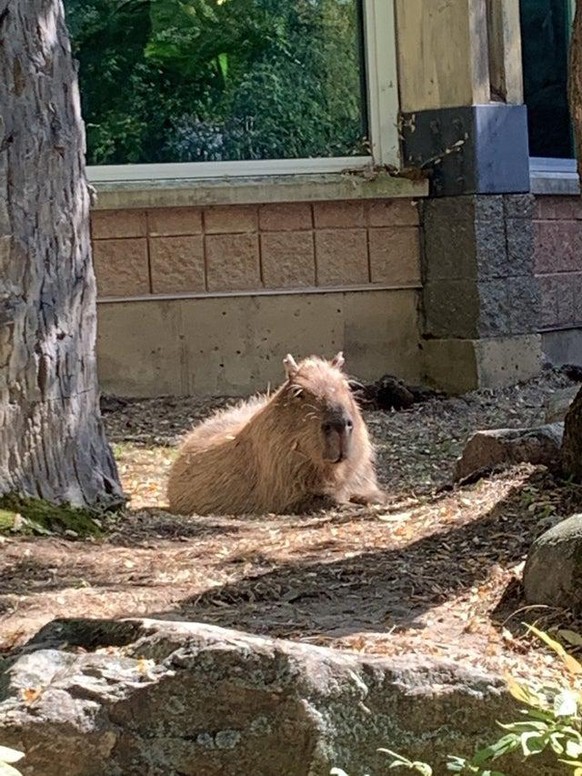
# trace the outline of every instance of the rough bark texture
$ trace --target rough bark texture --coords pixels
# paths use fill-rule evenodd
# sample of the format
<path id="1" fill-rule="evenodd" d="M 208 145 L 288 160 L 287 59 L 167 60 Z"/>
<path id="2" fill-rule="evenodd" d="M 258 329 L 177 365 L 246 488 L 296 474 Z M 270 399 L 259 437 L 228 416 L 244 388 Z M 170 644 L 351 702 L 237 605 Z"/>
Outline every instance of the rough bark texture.
<path id="1" fill-rule="evenodd" d="M 89 227 L 89 197 L 84 170 L 84 131 L 81 118 L 75 65 L 71 55 L 61 0 L 0 0 L 0 494 L 15 491 L 53 501 L 85 506 L 120 501 L 120 490 L 115 463 L 104 436 L 99 410 L 95 350 L 96 324 L 96 288 L 91 259 Z"/>
<path id="2" fill-rule="evenodd" d="M 577 1 L 573 24 L 570 48 L 569 91 L 569 107 L 574 130 L 578 170 L 582 180 L 582 4 Z"/>
<path id="3" fill-rule="evenodd" d="M 574 399 L 566 415 L 564 423 L 564 433 L 562 447 L 562 463 L 564 471 L 567 475 L 572 477 L 575 481 L 582 482 L 582 387 Z"/>

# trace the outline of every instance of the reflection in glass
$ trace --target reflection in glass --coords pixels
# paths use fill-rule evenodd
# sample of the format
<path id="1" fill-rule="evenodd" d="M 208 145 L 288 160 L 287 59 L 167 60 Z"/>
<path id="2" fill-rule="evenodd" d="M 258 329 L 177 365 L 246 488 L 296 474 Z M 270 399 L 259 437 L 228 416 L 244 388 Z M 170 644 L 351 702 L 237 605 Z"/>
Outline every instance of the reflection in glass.
<path id="1" fill-rule="evenodd" d="M 361 2 L 357 0 L 64 0 L 74 53 L 80 63 L 80 83 L 83 113 L 87 128 L 88 164 L 107 164 L 212 161 L 339 156 L 365 153 L 366 122 L 363 89 Z"/>

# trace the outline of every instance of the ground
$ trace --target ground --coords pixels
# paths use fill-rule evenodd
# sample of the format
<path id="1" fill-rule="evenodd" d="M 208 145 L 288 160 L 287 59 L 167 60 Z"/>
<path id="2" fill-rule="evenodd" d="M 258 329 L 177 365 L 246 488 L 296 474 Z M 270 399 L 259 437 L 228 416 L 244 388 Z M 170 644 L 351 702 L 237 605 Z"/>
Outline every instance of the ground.
<path id="1" fill-rule="evenodd" d="M 541 378 L 498 392 L 477 392 L 462 398 L 434 399 L 402 412 L 366 412 L 366 417 L 378 449 L 378 474 L 390 497 L 387 508 L 349 508 L 308 516 L 272 516 L 249 518 L 174 517 L 164 512 L 164 483 L 177 438 L 197 420 L 227 400 L 161 399 L 127 402 L 110 399 L 104 402 L 104 417 L 126 491 L 131 497 L 129 512 L 103 521 L 104 537 L 80 540 L 74 537 L 4 535 L 0 566 L 0 651 L 18 646 L 52 618 L 64 616 L 119 617 L 144 616 L 202 621 L 258 633 L 383 655 L 415 651 L 476 663 L 496 671 L 527 672 L 534 661 L 541 668 L 552 659 L 524 638 L 523 620 L 536 621 L 544 627 L 582 629 L 567 613 L 542 607 L 524 607 L 519 579 L 527 551 L 534 538 L 557 520 L 582 509 L 582 487 L 555 480 L 545 469 L 522 465 L 462 487 L 451 487 L 454 462 L 469 434 L 477 428 L 516 427 L 543 422 L 543 401 L 556 389 L 572 383 L 564 375 L 547 370 Z"/>

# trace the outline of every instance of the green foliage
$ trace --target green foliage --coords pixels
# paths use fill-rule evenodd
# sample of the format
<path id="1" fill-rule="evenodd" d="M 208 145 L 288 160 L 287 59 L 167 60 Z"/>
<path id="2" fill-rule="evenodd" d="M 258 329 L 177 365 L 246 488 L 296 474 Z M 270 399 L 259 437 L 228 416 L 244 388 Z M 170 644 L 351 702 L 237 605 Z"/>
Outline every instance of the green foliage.
<path id="1" fill-rule="evenodd" d="M 79 59 L 82 108 L 87 130 L 88 164 L 207 161 L 345 155 L 363 152 L 365 131 L 364 108 L 361 93 L 361 65 L 359 4 L 354 0 L 65 0 L 67 19 L 75 56 Z"/>
<path id="2" fill-rule="evenodd" d="M 525 682 L 517 682 L 511 677 L 507 679 L 509 693 L 524 706 L 521 710 L 524 720 L 499 725 L 506 733 L 494 743 L 478 750 L 471 759 L 449 755 L 447 767 L 450 772 L 480 776 L 507 776 L 503 772 L 491 769 L 490 764 L 511 752 L 518 751 L 526 758 L 534 757 L 546 751 L 550 752 L 571 771 L 572 776 L 582 776 L 582 664 L 566 651 L 562 645 L 543 632 L 530 625 L 528 629 L 554 651 L 561 662 L 562 673 L 561 682 L 547 683 L 535 679 Z M 425 776 L 432 776 L 432 768 L 424 762 L 412 761 L 388 749 L 378 749 L 392 757 L 389 768 L 405 768 Z M 569 631 L 563 631 L 562 636 L 577 647 L 581 644 L 581 637 Z M 332 769 L 331 774 L 338 776 L 348 776 L 340 769 Z"/>
<path id="3" fill-rule="evenodd" d="M 11 765 L 17 762 L 24 757 L 24 753 L 14 749 L 0 745 L 0 776 L 22 776 L 21 772 Z"/>
<path id="4" fill-rule="evenodd" d="M 64 505 L 55 505 L 39 499 L 26 498 L 16 494 L 8 494 L 0 497 L 0 533 L 14 532 L 33 534 L 49 534 L 56 533 L 79 537 L 100 536 L 102 531 L 95 519 L 95 515 L 89 511 Z"/>

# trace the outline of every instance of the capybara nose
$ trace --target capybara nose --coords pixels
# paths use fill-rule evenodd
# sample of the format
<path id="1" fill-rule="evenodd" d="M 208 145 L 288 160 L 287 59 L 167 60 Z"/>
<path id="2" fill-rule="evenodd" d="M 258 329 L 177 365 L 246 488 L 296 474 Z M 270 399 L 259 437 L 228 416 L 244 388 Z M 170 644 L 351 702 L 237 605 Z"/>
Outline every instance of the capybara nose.
<path id="1" fill-rule="evenodd" d="M 339 434 L 350 434 L 353 428 L 353 421 L 348 417 L 342 417 L 338 418 L 334 418 L 327 421 L 322 424 L 322 428 L 325 433 L 328 434 L 332 432 L 336 432 Z"/>

